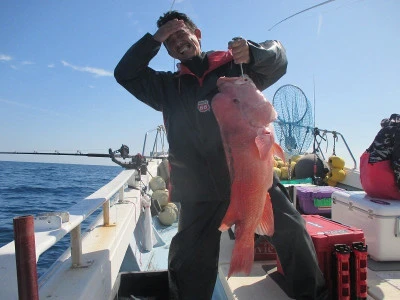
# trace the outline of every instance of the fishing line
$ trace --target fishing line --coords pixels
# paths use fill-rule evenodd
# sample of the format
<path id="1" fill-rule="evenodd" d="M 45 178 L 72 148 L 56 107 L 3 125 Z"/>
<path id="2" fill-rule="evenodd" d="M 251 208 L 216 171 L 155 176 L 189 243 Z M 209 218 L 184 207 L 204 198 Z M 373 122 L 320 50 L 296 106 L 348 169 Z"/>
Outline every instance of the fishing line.
<path id="1" fill-rule="evenodd" d="M 269 27 L 268 31 L 271 31 L 273 28 L 287 20 L 295 16 L 307 11 L 315 8 L 329 3 L 334 1 L 336 0 L 329 0 L 318 4 L 305 9 L 294 14 L 280 21 L 274 25 L 270 28 Z"/>
<path id="2" fill-rule="evenodd" d="M 270 28 L 269 27 L 268 31 L 271 31 L 273 28 L 287 20 L 295 16 L 312 9 L 329 3 L 334 1 L 336 0 L 329 0 L 313 6 L 296 13 L 282 20 L 274 25 Z M 365 2 L 367 0 L 355 0 L 349 3 L 345 3 L 335 8 L 337 10 L 347 6 L 349 6 L 355 3 L 361 2 L 361 1 Z M 327 10 L 324 12 L 326 12 L 331 10 Z"/>
<path id="3" fill-rule="evenodd" d="M 176 61 L 174 57 L 173 59 L 173 68 L 175 74 L 176 71 Z M 175 3 L 175 0 L 173 0 L 171 6 L 169 10 L 169 12 L 171 12 Z"/>
<path id="4" fill-rule="evenodd" d="M 317 159 L 316 140 L 316 108 L 315 89 L 315 78 L 313 75 L 313 94 L 314 116 L 314 143 L 313 147 L 314 161 L 313 169 L 314 175 L 313 181 L 314 185 L 316 183 L 317 171 Z"/>
<path id="5" fill-rule="evenodd" d="M 173 7 L 175 3 L 175 0 L 173 0 L 173 1 L 170 8 L 169 12 L 171 12 Z"/>
<path id="6" fill-rule="evenodd" d="M 338 10 L 344 7 L 349 6 L 355 3 L 363 1 L 364 2 L 367 0 L 355 0 L 349 3 L 345 3 L 335 8 L 335 10 Z M 323 11 L 325 12 L 332 11 L 330 10 L 325 10 L 327 11 Z"/>
<path id="7" fill-rule="evenodd" d="M 314 108 L 314 129 L 316 125 L 316 104 L 315 89 L 315 78 L 313 75 L 313 98 L 314 98 L 313 100 L 314 104 L 313 102 Z"/>

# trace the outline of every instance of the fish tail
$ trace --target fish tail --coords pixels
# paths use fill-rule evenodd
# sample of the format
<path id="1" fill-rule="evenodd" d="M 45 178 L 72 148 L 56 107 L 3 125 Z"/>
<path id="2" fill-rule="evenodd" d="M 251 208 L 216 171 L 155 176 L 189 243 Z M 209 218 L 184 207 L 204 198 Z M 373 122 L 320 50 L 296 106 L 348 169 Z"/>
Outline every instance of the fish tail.
<path id="1" fill-rule="evenodd" d="M 234 274 L 239 273 L 243 273 L 247 275 L 251 272 L 251 270 L 254 260 L 254 242 L 253 235 L 251 235 L 252 238 L 247 241 L 241 241 L 237 239 L 233 251 L 230 266 L 228 274 L 228 279 Z"/>

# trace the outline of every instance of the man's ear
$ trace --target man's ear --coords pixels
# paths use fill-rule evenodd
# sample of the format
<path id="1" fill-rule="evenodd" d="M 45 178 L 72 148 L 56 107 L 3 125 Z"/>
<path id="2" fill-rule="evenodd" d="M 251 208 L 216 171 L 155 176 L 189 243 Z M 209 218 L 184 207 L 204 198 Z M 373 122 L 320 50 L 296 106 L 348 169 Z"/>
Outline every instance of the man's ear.
<path id="1" fill-rule="evenodd" d="M 201 30 L 197 28 L 198 29 L 195 29 L 194 33 L 199 40 L 201 39 Z"/>

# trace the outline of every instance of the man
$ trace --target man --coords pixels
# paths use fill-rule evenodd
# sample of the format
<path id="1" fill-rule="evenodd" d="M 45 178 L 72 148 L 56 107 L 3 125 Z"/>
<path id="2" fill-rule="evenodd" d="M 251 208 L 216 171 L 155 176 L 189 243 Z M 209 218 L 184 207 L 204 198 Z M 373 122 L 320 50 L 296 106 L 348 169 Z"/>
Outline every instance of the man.
<path id="1" fill-rule="evenodd" d="M 171 201 L 181 203 L 178 232 L 171 242 L 168 261 L 171 299 L 210 299 L 215 285 L 219 253 L 220 233 L 218 228 L 229 204 L 230 192 L 230 178 L 218 125 L 211 108 L 211 100 L 217 92 L 216 82 L 219 77 L 224 76 L 232 77 L 241 75 L 240 63 L 245 73 L 251 77 L 258 89 L 263 90 L 277 81 L 286 71 L 287 62 L 284 48 L 278 41 L 269 41 L 259 44 L 243 39 L 238 39 L 229 43 L 229 51 L 202 52 L 201 47 L 201 32 L 186 15 L 175 11 L 164 14 L 157 22 L 158 30 L 154 35 L 147 33 L 128 50 L 115 69 L 115 79 L 138 99 L 155 109 L 163 113 L 169 143 L 170 185 Z M 275 233 L 271 240 L 277 250 L 287 281 L 294 292 L 297 299 L 317 299 L 324 286 L 324 279 L 318 267 L 312 242 L 305 229 L 304 222 L 299 214 L 290 203 L 282 186 L 278 185 L 276 178 L 270 192 L 274 209 Z M 148 67 L 149 62 L 159 51 L 163 43 L 170 56 L 181 61 L 177 73 L 156 71 Z"/>

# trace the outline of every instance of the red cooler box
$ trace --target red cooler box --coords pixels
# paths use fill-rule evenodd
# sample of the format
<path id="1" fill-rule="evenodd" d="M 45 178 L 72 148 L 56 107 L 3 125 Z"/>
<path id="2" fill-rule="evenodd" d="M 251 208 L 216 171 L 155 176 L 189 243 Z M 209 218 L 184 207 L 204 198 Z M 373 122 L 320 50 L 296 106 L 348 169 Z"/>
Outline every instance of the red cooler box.
<path id="1" fill-rule="evenodd" d="M 255 241 L 254 258 L 255 261 L 266 260 L 276 260 L 277 257 L 276 254 L 275 248 L 263 237 L 255 237 Z"/>
<path id="2" fill-rule="evenodd" d="M 332 294 L 334 287 L 334 283 L 336 279 L 332 276 L 335 263 L 333 260 L 333 254 L 335 251 L 335 245 L 339 244 L 351 247 L 353 243 L 359 242 L 365 244 L 364 234 L 362 230 L 356 228 L 341 224 L 319 215 L 302 215 L 306 222 L 306 228 L 312 239 L 317 255 L 319 266 L 324 275 L 331 293 Z M 284 274 L 279 262 L 278 260 L 277 268 L 278 272 Z"/>
<path id="3" fill-rule="evenodd" d="M 301 212 L 306 214 L 314 215 L 312 214 L 331 215 L 331 196 L 334 191 L 341 190 L 337 188 L 329 186 L 299 186 L 301 187 L 296 187 L 297 201 Z"/>
<path id="4" fill-rule="evenodd" d="M 332 215 L 332 219 L 339 222 L 362 229 L 365 235 L 365 239 L 368 246 L 368 254 L 376 261 L 400 261 L 400 200 L 388 200 L 369 197 L 365 192 L 338 191 L 333 193 Z"/>

